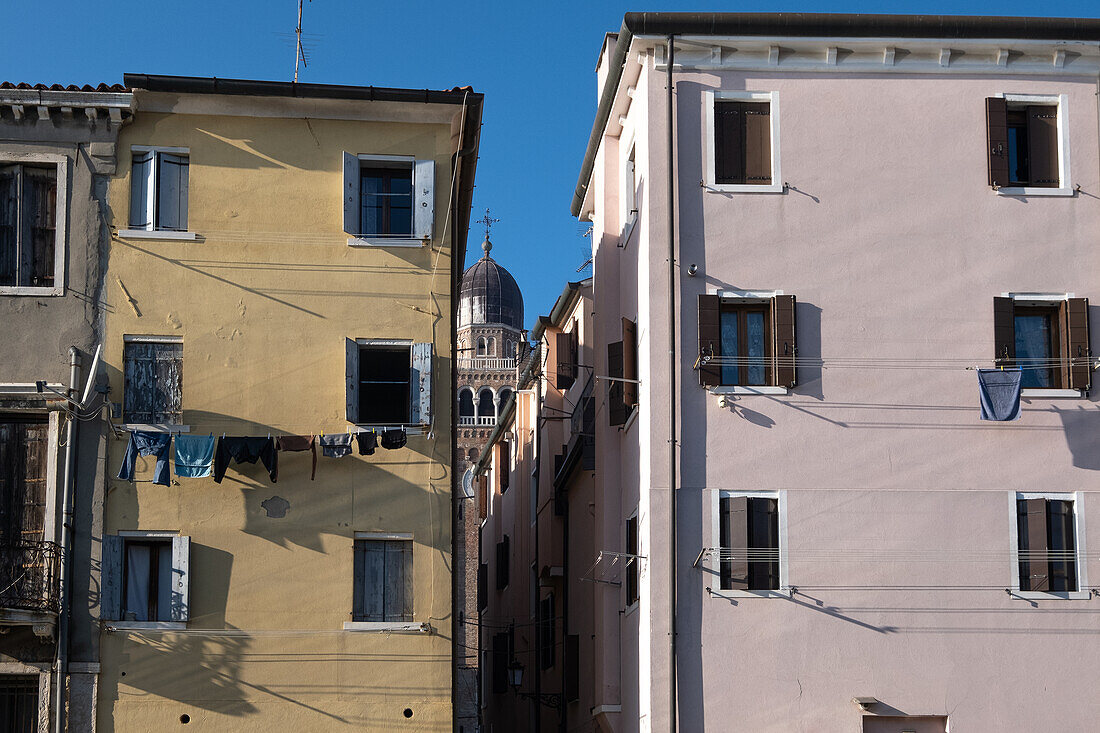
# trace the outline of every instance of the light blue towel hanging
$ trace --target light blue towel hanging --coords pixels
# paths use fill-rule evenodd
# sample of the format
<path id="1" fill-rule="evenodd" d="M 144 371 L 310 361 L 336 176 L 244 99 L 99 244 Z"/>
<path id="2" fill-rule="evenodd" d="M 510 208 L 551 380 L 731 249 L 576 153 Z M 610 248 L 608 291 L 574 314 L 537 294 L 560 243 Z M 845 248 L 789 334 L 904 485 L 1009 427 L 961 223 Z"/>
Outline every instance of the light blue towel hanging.
<path id="1" fill-rule="evenodd" d="M 215 447 L 215 439 L 212 435 L 204 436 L 175 435 L 175 472 L 177 476 L 191 478 L 207 477 L 211 475 L 211 471 Z"/>
<path id="2" fill-rule="evenodd" d="M 1020 398 L 1021 396 L 1022 370 L 1018 367 L 1006 369 L 981 369 L 977 370 L 979 384 L 980 416 L 982 420 L 1003 421 L 1018 420 L 1021 416 Z"/>

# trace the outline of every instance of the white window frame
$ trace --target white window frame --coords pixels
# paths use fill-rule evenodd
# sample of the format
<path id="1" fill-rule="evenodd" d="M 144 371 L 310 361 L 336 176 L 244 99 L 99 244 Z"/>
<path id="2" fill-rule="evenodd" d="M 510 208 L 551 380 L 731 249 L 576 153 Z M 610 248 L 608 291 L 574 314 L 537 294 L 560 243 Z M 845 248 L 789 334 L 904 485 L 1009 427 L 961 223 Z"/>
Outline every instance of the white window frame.
<path id="1" fill-rule="evenodd" d="M 405 427 L 408 434 L 417 434 L 408 428 L 431 424 L 431 395 L 429 390 L 427 397 L 420 400 L 419 413 L 414 413 L 412 403 L 413 394 L 418 385 L 413 383 L 413 368 L 416 362 L 418 345 L 426 345 L 432 349 L 428 360 L 427 383 L 430 389 L 432 364 L 435 358 L 433 342 L 416 342 L 411 339 L 346 338 L 345 350 L 354 342 L 356 349 L 354 374 L 346 374 L 346 402 L 350 407 L 351 395 L 351 380 L 355 383 L 354 392 L 356 404 L 356 420 L 352 420 L 347 415 L 349 422 L 361 427 L 372 428 L 390 428 Z M 410 357 L 410 372 L 409 403 L 405 422 L 395 423 L 372 423 L 364 422 L 358 413 L 359 361 L 363 347 L 386 348 L 408 348 Z M 352 367 L 346 362 L 349 357 L 345 353 L 346 371 Z"/>
<path id="2" fill-rule="evenodd" d="M 1089 589 L 1086 561 L 1087 555 L 1085 544 L 1086 537 L 1084 511 L 1084 492 L 1009 492 L 1009 535 L 1011 566 L 1011 576 L 1010 596 L 1015 599 L 1028 600 L 1089 600 L 1093 592 Z M 1020 587 L 1019 566 L 1018 508 L 1017 501 L 1027 499 L 1050 499 L 1073 502 L 1075 542 L 1075 566 L 1077 574 L 1077 591 L 1022 591 Z"/>
<path id="3" fill-rule="evenodd" d="M 130 239 L 178 240 L 191 241 L 198 239 L 197 233 L 190 230 L 190 201 L 188 208 L 188 230 L 171 230 L 154 228 L 155 217 L 152 211 L 156 204 L 156 186 L 160 184 L 155 162 L 152 169 L 152 184 L 149 188 L 145 204 L 149 212 L 149 228 L 133 228 L 129 218 L 133 202 L 129 200 L 129 207 L 126 212 L 128 227 L 118 232 L 119 237 Z M 188 188 L 190 188 L 190 149 L 186 147 L 132 145 L 130 167 L 128 178 L 129 196 L 133 197 L 133 159 L 136 154 L 154 153 L 154 156 L 162 154 L 188 157 Z"/>
<path id="4" fill-rule="evenodd" d="M 784 193 L 785 187 L 781 171 L 780 138 L 780 119 L 779 92 L 764 92 L 724 90 L 708 90 L 704 92 L 705 116 L 705 190 L 712 192 L 743 193 Z M 715 102 L 720 100 L 765 101 L 770 102 L 770 109 L 772 184 L 717 184 L 715 178 L 715 129 L 714 118 Z"/>
<path id="5" fill-rule="evenodd" d="M 625 148 L 627 154 L 623 156 L 620 174 L 621 199 L 622 203 L 620 213 L 622 224 L 620 238 L 620 246 L 625 247 L 636 225 L 638 218 L 638 202 L 637 198 L 638 186 L 637 146 L 633 138 Z"/>
<path id="6" fill-rule="evenodd" d="M 785 294 L 783 290 L 749 290 L 708 288 L 708 292 L 717 295 L 724 301 L 746 304 L 768 304 L 776 296 Z M 737 395 L 741 396 L 756 395 L 768 395 L 773 396 L 788 395 L 790 391 L 788 387 L 777 385 L 715 385 L 708 388 L 709 393 L 717 395 Z"/>
<path id="7" fill-rule="evenodd" d="M 44 165 L 56 165 L 55 233 L 54 252 L 54 284 L 50 287 L 22 286 L 0 286 L 0 295 L 33 296 L 64 296 L 66 288 L 65 276 L 67 234 L 69 178 L 69 159 L 67 155 L 48 153 L 34 153 L 0 152 L 0 165 Z"/>
<path id="8" fill-rule="evenodd" d="M 1018 292 L 1003 292 L 1000 297 L 1012 298 L 1014 305 L 1031 306 L 1043 306 L 1066 301 L 1077 296 L 1073 293 Z M 1086 390 L 1073 388 L 1022 388 L 1021 393 L 1021 398 L 1029 399 L 1040 398 L 1062 398 L 1079 399 L 1084 397 Z"/>
<path id="9" fill-rule="evenodd" d="M 166 540 L 171 550 L 172 541 L 176 538 L 184 536 L 181 532 L 168 530 L 119 530 L 113 534 L 123 539 L 122 548 L 122 560 L 118 571 L 123 575 L 117 580 L 121 589 L 124 584 L 126 545 L 126 540 Z M 181 630 L 187 628 L 188 621 L 129 621 L 121 620 L 105 620 L 104 624 L 108 627 L 108 631 L 115 630 Z M 188 560 L 187 574 L 191 573 L 191 564 Z M 126 600 L 123 596 L 120 607 L 120 611 Z M 190 587 L 188 591 L 188 605 L 190 605 Z M 186 581 L 190 585 L 190 578 Z M 173 558 L 173 571 L 175 567 Z"/>
<path id="10" fill-rule="evenodd" d="M 412 223 L 412 235 L 407 237 L 399 236 L 356 234 L 348 232 L 347 245 L 355 247 L 422 247 L 430 244 L 434 237 L 435 221 L 435 161 L 430 159 L 418 159 L 413 155 L 356 154 L 354 158 L 358 161 L 355 181 L 349 181 L 348 161 L 350 154 L 345 153 L 344 186 L 345 196 L 353 197 L 356 214 L 356 232 L 361 224 L 361 209 L 359 179 L 362 168 L 375 164 L 391 166 L 395 163 L 408 163 L 411 169 L 411 187 L 413 198 Z M 425 177 L 431 177 L 430 185 L 422 190 L 417 190 Z"/>
<path id="11" fill-rule="evenodd" d="M 712 575 L 713 581 L 709 584 L 704 581 L 704 586 L 709 585 L 709 591 L 703 590 L 706 596 L 712 598 L 791 598 L 791 591 L 789 578 L 788 555 L 787 501 L 787 490 L 762 491 L 758 490 L 720 489 L 711 492 L 711 547 L 720 548 L 720 499 L 724 497 L 773 498 L 778 500 L 779 560 L 779 588 L 775 590 L 759 590 L 721 589 L 721 562 L 719 553 L 713 552 L 704 566 Z"/>
<path id="12" fill-rule="evenodd" d="M 1001 196 L 1029 196 L 1042 197 L 1073 196 L 1074 192 L 1070 170 L 1070 147 L 1068 129 L 1068 94 L 1053 95 L 1001 94 L 1000 96 L 1009 104 L 1025 104 L 1054 106 L 1057 110 L 1057 121 L 1059 168 L 1059 188 L 1024 186 L 998 187 L 994 192 Z"/>

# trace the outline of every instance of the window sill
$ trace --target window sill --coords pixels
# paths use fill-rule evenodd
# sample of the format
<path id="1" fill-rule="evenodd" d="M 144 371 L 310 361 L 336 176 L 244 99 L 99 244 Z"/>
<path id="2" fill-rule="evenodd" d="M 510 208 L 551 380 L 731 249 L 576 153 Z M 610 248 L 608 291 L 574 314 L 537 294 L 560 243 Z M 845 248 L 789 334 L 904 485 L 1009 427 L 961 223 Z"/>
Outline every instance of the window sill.
<path id="1" fill-rule="evenodd" d="M 640 601 L 636 600 L 625 608 L 623 612 L 623 617 L 628 616 L 639 609 Z"/>
<path id="2" fill-rule="evenodd" d="M 788 589 L 768 590 L 736 590 L 732 589 L 722 590 L 709 589 L 709 595 L 713 598 L 737 599 L 744 598 L 791 598 L 791 592 L 789 588 Z"/>
<path id="3" fill-rule="evenodd" d="M 785 193 L 785 186 L 782 184 L 723 184 L 709 183 L 704 187 L 708 192 L 723 193 Z"/>
<path id="4" fill-rule="evenodd" d="M 348 246 L 357 247 L 423 247 L 428 243 L 428 239 L 373 237 L 348 237 L 347 242 Z"/>
<path id="5" fill-rule="evenodd" d="M 1021 390 L 1021 397 L 1025 399 L 1030 398 L 1081 398 L 1084 391 L 1076 389 L 1053 389 L 1031 388 L 1026 388 Z"/>
<path id="6" fill-rule="evenodd" d="M 625 248 L 636 226 L 638 216 L 636 212 L 630 214 L 622 229 L 619 239 L 619 246 Z"/>
<path id="7" fill-rule="evenodd" d="M 124 621 L 105 622 L 108 631 L 143 630 L 183 630 L 187 628 L 187 623 L 175 621 L 166 622 L 162 621 L 154 622 Z"/>
<path id="8" fill-rule="evenodd" d="M 380 632 L 410 634 L 429 634 L 433 632 L 430 625 L 426 623 L 402 622 L 370 622 L 354 621 L 343 623 L 343 630 L 359 632 Z"/>
<path id="9" fill-rule="evenodd" d="M 141 230 L 126 229 L 118 231 L 118 236 L 122 238 L 135 239 L 166 240 L 174 240 L 191 241 L 199 239 L 197 233 L 188 231 L 148 230 Z"/>
<path id="10" fill-rule="evenodd" d="M 1055 592 L 1027 591 L 1012 590 L 1010 593 L 1011 597 L 1018 600 L 1089 600 L 1092 595 L 1091 591 Z"/>
<path id="11" fill-rule="evenodd" d="M 20 286 L 2 286 L 0 289 L 0 295 L 29 296 L 60 296 L 64 295 L 64 288 L 52 287 Z"/>
<path id="12" fill-rule="evenodd" d="M 117 426 L 119 429 L 130 432 L 151 432 L 190 433 L 191 429 L 189 425 L 175 424 L 122 424 Z"/>
<path id="13" fill-rule="evenodd" d="M 640 412 L 639 406 L 635 404 L 632 409 L 631 413 L 628 417 L 626 421 L 621 427 L 621 431 L 625 434 L 637 420 L 638 413 Z"/>
<path id="14" fill-rule="evenodd" d="M 718 395 L 785 395 L 789 394 L 789 388 L 780 386 L 716 386 L 709 388 L 710 393 Z"/>
<path id="15" fill-rule="evenodd" d="M 1022 187 L 1002 187 L 995 189 L 996 193 L 1001 196 L 1017 196 L 1026 197 L 1030 196 L 1039 197 L 1064 197 L 1073 196 L 1075 192 L 1073 188 L 1063 187 L 1057 188 L 1024 186 Z"/>

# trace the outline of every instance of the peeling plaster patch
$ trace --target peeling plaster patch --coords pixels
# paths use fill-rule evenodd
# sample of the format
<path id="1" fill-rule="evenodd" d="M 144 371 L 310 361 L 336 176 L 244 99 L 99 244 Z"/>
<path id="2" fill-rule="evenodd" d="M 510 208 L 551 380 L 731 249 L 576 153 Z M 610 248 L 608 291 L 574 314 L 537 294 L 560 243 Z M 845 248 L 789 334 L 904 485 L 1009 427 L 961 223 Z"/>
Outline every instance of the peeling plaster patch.
<path id="1" fill-rule="evenodd" d="M 227 334 L 224 326 L 220 326 L 214 331 L 214 335 L 219 338 L 231 341 L 241 335 L 241 332 L 235 328 Z"/>
<path id="2" fill-rule="evenodd" d="M 242 298 L 238 304 L 237 309 L 240 316 L 242 318 L 246 315 L 247 308 Z"/>
<path id="3" fill-rule="evenodd" d="M 182 324 L 178 317 L 173 313 L 169 312 L 166 318 L 166 324 L 173 329 L 177 329 L 181 328 Z"/>
<path id="4" fill-rule="evenodd" d="M 276 495 L 263 501 L 261 505 L 269 518 L 284 518 L 291 505 L 288 501 Z"/>

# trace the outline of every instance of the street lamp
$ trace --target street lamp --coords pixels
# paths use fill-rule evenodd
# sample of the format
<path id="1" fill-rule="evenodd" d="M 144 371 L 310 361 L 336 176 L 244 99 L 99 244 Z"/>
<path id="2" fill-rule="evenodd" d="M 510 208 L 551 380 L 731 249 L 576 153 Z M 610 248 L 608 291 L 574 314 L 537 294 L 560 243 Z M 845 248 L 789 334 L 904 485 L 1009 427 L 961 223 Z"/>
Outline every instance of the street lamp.
<path id="1" fill-rule="evenodd" d="M 524 665 L 519 660 L 512 660 L 507 667 L 507 671 L 509 683 L 518 697 L 539 701 L 538 702 L 542 705 L 557 709 L 562 709 L 562 695 L 555 693 L 548 693 L 536 694 L 519 691 L 523 680 Z"/>

